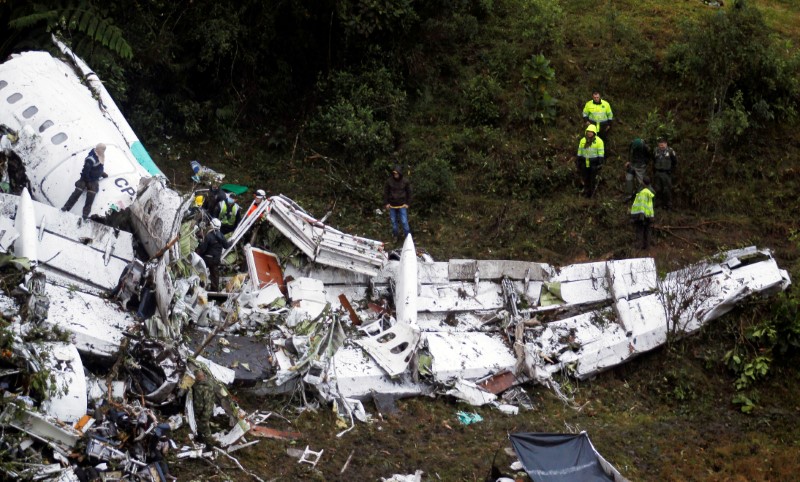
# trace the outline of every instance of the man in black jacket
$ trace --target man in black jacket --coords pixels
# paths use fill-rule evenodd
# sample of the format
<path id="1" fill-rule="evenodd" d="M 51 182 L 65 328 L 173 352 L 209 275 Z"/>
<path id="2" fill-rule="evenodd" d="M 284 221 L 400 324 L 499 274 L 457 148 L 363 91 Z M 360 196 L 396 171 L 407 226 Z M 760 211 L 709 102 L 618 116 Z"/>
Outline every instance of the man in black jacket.
<path id="1" fill-rule="evenodd" d="M 411 200 L 411 187 L 409 181 L 404 178 L 399 165 L 394 167 L 391 175 L 387 180 L 384 192 L 384 201 L 386 209 L 389 211 L 393 236 L 399 239 L 398 221 L 402 225 L 404 232 L 403 240 L 410 232 L 410 228 L 408 222 L 408 210 Z"/>
<path id="2" fill-rule="evenodd" d="M 195 252 L 202 257 L 209 270 L 209 278 L 211 291 L 215 292 L 219 291 L 219 270 L 221 262 L 221 256 L 224 249 L 230 248 L 231 244 L 223 235 L 220 230 L 221 224 L 220 219 L 214 218 L 211 221 L 211 228 Z"/>
<path id="3" fill-rule="evenodd" d="M 73 207 L 83 193 L 86 192 L 86 198 L 82 213 L 83 219 L 87 219 L 90 214 L 92 205 L 99 189 L 99 180 L 102 178 L 107 178 L 108 174 L 104 172 L 104 166 L 106 145 L 101 143 L 89 152 L 85 159 L 80 178 L 75 184 L 75 189 L 61 210 L 68 211 Z"/>

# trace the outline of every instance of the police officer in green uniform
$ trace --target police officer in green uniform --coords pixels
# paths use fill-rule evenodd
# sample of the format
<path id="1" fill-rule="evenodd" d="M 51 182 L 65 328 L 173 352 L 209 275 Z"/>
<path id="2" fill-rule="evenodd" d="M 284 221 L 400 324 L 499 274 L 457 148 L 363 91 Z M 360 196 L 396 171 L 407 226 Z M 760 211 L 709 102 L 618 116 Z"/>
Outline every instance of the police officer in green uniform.
<path id="1" fill-rule="evenodd" d="M 205 373 L 199 369 L 195 371 L 195 382 L 192 388 L 194 412 L 198 436 L 198 441 L 207 445 L 211 445 L 213 441 L 211 434 L 210 422 L 215 404 L 215 396 L 213 386 L 207 381 Z"/>
<path id="2" fill-rule="evenodd" d="M 673 184 L 672 177 L 676 169 L 677 162 L 677 158 L 673 149 L 669 147 L 665 138 L 659 138 L 657 147 L 654 153 L 654 190 L 658 195 L 660 200 L 663 200 L 663 207 L 669 211 L 672 207 L 672 192 Z"/>

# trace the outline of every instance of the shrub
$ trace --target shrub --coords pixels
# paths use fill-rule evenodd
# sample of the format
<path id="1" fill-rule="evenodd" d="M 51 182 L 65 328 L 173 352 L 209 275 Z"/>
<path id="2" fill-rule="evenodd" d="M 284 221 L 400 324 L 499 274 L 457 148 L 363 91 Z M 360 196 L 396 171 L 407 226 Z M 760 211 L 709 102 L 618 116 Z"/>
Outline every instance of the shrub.
<path id="1" fill-rule="evenodd" d="M 718 134 L 720 127 L 732 123 L 738 128 L 746 121 L 752 127 L 760 127 L 769 121 L 795 118 L 800 87 L 797 76 L 800 71 L 800 57 L 796 51 L 777 44 L 758 9 L 751 7 L 743 0 L 735 0 L 731 8 L 706 15 L 699 23 L 688 23 L 683 26 L 683 41 L 671 45 L 667 56 L 669 69 L 691 88 L 696 90 L 701 100 L 709 106 L 710 127 L 709 132 L 712 137 Z"/>
<path id="2" fill-rule="evenodd" d="M 490 74 L 482 73 L 470 79 L 462 90 L 463 97 L 465 104 L 466 118 L 471 125 L 494 125 L 500 118 L 501 114 L 500 103 L 500 96 L 503 90 L 499 82 Z"/>
<path id="3" fill-rule="evenodd" d="M 342 71 L 335 72 L 318 82 L 318 90 L 328 101 L 319 107 L 318 114 L 309 124 L 309 131 L 320 143 L 341 152 L 347 159 L 367 165 L 376 159 L 387 154 L 394 148 L 394 138 L 392 129 L 397 117 L 406 109 L 406 94 L 395 85 L 392 74 L 383 66 L 358 74 Z"/>
<path id="4" fill-rule="evenodd" d="M 413 202 L 416 209 L 422 212 L 429 211 L 449 198 L 456 188 L 454 174 L 448 161 L 435 157 L 430 159 L 419 162 L 409 177 L 412 183 Z"/>
<path id="5" fill-rule="evenodd" d="M 528 119 L 534 122 L 549 123 L 555 120 L 557 113 L 557 107 L 558 101 L 550 95 L 549 91 L 555 82 L 555 71 L 550 65 L 550 61 L 541 54 L 532 56 L 523 66 L 521 82 L 525 92 L 525 107 Z"/>

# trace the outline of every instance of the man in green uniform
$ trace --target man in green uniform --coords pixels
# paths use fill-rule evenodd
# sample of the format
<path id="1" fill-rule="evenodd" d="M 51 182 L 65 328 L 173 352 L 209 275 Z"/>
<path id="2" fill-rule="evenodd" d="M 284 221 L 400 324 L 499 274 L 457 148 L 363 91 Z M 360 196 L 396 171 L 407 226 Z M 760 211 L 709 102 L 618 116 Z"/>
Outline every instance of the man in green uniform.
<path id="1" fill-rule="evenodd" d="M 583 117 L 587 124 L 594 124 L 598 129 L 597 134 L 610 149 L 610 137 L 611 127 L 614 117 L 610 104 L 606 101 L 602 99 L 599 91 L 594 91 L 592 95 L 592 100 L 587 101 L 583 110 Z"/>
<path id="2" fill-rule="evenodd" d="M 197 440 L 202 443 L 209 445 L 213 444 L 213 439 L 211 436 L 210 422 L 215 404 L 215 396 L 213 387 L 206 379 L 206 375 L 201 369 L 195 370 L 195 382 L 192 388 L 194 412 L 198 435 Z"/>
<path id="3" fill-rule="evenodd" d="M 672 207 L 672 188 L 673 186 L 672 177 L 676 169 L 677 161 L 676 155 L 673 149 L 669 147 L 665 138 L 658 138 L 658 146 L 654 153 L 654 191 L 658 193 L 659 199 L 663 200 L 663 207 L 669 211 Z"/>

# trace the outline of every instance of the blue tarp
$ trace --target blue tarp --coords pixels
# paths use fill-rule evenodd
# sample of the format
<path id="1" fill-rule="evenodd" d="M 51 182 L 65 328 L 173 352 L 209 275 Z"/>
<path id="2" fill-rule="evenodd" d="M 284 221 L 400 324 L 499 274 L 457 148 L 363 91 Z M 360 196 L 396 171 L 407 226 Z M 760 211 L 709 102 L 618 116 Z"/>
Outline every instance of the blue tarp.
<path id="1" fill-rule="evenodd" d="M 621 481 L 625 480 L 614 467 L 609 464 L 594 448 L 585 431 L 578 434 L 528 433 L 509 434 L 511 443 L 525 470 L 532 480 L 538 482 L 566 482 Z"/>

